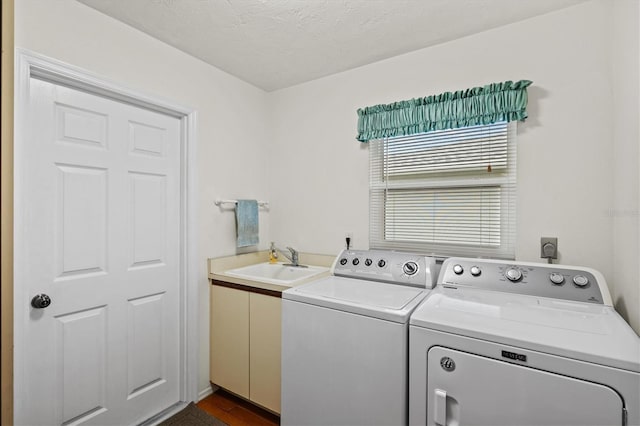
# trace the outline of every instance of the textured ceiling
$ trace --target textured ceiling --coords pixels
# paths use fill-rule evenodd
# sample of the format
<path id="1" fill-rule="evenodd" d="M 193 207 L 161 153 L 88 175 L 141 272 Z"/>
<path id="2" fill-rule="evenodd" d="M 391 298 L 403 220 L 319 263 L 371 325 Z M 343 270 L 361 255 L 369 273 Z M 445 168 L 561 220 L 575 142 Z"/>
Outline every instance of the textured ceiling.
<path id="1" fill-rule="evenodd" d="M 580 3 L 585 0 L 77 0 L 267 91 L 276 90 L 475 33 Z"/>

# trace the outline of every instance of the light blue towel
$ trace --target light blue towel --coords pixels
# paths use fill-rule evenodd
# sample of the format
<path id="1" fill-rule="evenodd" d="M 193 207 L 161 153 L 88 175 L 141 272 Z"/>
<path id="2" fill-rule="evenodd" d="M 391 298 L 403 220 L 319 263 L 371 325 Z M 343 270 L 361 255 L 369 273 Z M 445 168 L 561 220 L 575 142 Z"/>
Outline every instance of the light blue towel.
<path id="1" fill-rule="evenodd" d="M 238 200 L 236 207 L 237 240 L 237 247 L 245 247 L 258 244 L 259 240 L 259 227 L 258 204 L 256 200 Z"/>

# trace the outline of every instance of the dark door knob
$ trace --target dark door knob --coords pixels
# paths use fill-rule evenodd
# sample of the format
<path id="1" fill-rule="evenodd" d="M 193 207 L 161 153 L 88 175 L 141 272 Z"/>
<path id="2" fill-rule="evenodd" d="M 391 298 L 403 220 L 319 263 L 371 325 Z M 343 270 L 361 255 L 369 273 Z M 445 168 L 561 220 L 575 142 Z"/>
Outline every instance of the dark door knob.
<path id="1" fill-rule="evenodd" d="M 48 307 L 51 303 L 51 299 L 48 295 L 44 294 L 38 294 L 32 298 L 31 303 L 32 308 L 41 309 Z"/>

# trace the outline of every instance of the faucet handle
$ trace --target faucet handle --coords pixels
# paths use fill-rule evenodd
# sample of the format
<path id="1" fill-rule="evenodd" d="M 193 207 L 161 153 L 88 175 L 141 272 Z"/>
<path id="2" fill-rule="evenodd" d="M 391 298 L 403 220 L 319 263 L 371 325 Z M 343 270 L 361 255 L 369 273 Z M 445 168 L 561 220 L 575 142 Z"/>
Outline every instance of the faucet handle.
<path id="1" fill-rule="evenodd" d="M 292 255 L 296 255 L 298 252 L 294 249 L 291 247 L 287 246 L 286 248 L 290 251 Z"/>

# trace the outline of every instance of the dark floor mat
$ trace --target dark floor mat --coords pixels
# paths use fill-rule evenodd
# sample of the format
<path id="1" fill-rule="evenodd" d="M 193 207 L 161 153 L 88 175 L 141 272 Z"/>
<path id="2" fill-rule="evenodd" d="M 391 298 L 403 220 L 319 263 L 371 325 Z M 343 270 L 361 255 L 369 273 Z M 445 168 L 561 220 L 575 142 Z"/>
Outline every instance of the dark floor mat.
<path id="1" fill-rule="evenodd" d="M 227 424 L 213 416 L 200 409 L 192 402 L 189 405 L 179 412 L 159 424 L 159 426 L 228 426 Z"/>

